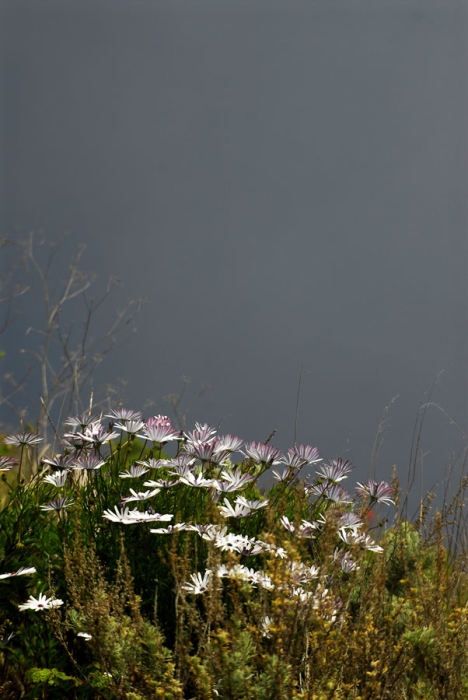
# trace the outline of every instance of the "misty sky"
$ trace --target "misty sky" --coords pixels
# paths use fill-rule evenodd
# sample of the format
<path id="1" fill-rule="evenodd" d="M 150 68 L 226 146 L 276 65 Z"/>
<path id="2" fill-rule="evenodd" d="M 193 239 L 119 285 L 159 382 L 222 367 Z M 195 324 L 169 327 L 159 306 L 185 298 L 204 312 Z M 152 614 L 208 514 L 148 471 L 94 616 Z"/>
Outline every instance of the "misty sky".
<path id="1" fill-rule="evenodd" d="M 302 364 L 303 374 L 297 440 L 318 446 L 326 457 L 345 456 L 357 465 L 356 477 L 366 477 L 377 427 L 384 408 L 396 394 L 379 461 L 379 477 L 388 478 L 393 463 L 406 475 L 413 427 L 421 395 L 444 368 L 433 397 L 468 432 L 467 371 L 467 57 L 468 12 L 466 2 L 248 0 L 123 2 L 15 2 L 1 3 L 2 177 L 2 235 L 43 228 L 52 239 L 68 229 L 74 243 L 88 243 L 84 265 L 104 279 L 115 274 L 123 283 L 117 300 L 145 295 L 151 299 L 140 318 L 136 336 L 107 360 L 98 377 L 105 382 L 127 377 L 127 405 L 138 409 L 152 397 L 156 412 L 167 411 L 161 397 L 181 389 L 180 375 L 189 375 L 188 404 L 205 382 L 214 386 L 189 413 L 189 422 L 208 421 L 244 438 L 263 440 L 277 427 L 273 443 L 284 450 L 292 444 L 297 386 Z M 427 487 L 443 473 L 451 449 L 460 445 L 460 435 L 439 410 L 429 410 L 423 440 Z M 4 341 L 11 370 L 26 339 L 20 322 Z"/>

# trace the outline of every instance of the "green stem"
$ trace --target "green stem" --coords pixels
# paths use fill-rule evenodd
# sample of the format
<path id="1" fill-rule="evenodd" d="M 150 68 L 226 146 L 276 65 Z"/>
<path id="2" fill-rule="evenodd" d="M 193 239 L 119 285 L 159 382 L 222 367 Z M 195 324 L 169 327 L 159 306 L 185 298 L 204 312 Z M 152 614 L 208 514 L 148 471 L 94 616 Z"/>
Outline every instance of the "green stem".
<path id="1" fill-rule="evenodd" d="M 25 446 L 23 443 L 21 446 L 20 460 L 18 474 L 18 483 L 22 482 L 21 481 L 21 473 L 22 469 L 23 457 Z"/>

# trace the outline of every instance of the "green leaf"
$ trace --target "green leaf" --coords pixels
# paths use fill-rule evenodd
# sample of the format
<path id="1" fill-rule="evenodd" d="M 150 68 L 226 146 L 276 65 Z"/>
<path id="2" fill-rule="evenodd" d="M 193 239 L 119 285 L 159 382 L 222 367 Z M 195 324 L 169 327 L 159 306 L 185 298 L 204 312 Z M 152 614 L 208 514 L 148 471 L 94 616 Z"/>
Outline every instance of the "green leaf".
<path id="1" fill-rule="evenodd" d="M 75 685 L 81 685 L 82 682 L 74 677 L 68 675 L 55 668 L 50 669 L 32 668 L 27 672 L 28 679 L 37 684 L 38 683 L 52 685 L 59 685 L 61 681 L 70 681 Z"/>

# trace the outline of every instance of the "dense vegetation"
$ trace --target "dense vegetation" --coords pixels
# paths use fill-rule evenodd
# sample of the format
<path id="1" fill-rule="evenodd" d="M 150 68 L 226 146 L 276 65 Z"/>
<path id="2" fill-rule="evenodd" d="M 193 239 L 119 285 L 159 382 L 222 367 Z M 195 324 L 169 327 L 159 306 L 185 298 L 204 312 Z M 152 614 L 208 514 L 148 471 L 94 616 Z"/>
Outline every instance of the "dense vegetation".
<path id="1" fill-rule="evenodd" d="M 451 507 L 437 513 L 431 524 L 411 523 L 398 516 L 398 483 L 358 483 L 353 497 L 342 487 L 353 466 L 339 458 L 324 464 L 315 446 L 293 446 L 285 456 L 268 443 L 244 443 L 235 436 L 220 435 L 210 426 L 197 424 L 192 432 L 177 431 L 165 415 L 143 420 L 141 413 L 118 409 L 100 417 L 89 412 L 69 418 L 58 455 L 43 447 L 40 437 L 26 430 L 5 438 L 1 465 L 4 487 L 0 520 L 0 582 L 2 639 L 0 689 L 1 698 L 168 698 L 226 699 L 425 698 L 464 698 L 468 692 L 468 595 L 464 552 L 445 545 L 452 518 L 463 503 L 463 486 Z M 270 470 L 274 482 L 267 492 L 259 487 L 258 478 Z M 388 526 L 383 511 L 396 503 L 394 524 Z"/>

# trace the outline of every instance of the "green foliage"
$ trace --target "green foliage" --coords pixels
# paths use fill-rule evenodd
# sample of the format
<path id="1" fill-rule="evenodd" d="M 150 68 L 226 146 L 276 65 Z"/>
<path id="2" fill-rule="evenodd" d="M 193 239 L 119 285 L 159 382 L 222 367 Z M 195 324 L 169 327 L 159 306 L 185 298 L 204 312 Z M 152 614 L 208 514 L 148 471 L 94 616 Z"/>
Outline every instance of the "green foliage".
<path id="1" fill-rule="evenodd" d="M 58 686 L 65 690 L 70 684 L 76 686 L 81 685 L 81 681 L 58 670 L 56 668 L 50 669 L 32 668 L 27 672 L 26 676 L 30 681 L 36 685 L 43 685 Z"/>

